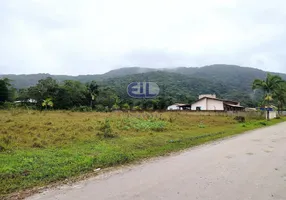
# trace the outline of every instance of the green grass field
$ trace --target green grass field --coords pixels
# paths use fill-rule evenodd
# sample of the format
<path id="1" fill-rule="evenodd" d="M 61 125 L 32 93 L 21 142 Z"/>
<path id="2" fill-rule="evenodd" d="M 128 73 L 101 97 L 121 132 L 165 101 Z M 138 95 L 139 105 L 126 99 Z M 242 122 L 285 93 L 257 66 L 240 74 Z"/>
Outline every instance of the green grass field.
<path id="1" fill-rule="evenodd" d="M 186 112 L 156 113 L 102 113 L 90 112 L 84 113 L 65 111 L 50 111 L 44 112 L 21 110 L 13 110 L 9 111 L 0 111 L 0 198 L 3 198 L 9 194 L 38 186 L 42 186 L 92 171 L 97 168 L 104 168 L 123 164 L 150 157 L 162 155 L 204 143 L 209 141 L 244 132 L 253 129 L 270 125 L 284 121 L 284 119 L 275 119 L 269 122 L 256 119 L 248 119 L 242 124 L 235 121 L 232 117 L 214 116 L 193 116 Z"/>

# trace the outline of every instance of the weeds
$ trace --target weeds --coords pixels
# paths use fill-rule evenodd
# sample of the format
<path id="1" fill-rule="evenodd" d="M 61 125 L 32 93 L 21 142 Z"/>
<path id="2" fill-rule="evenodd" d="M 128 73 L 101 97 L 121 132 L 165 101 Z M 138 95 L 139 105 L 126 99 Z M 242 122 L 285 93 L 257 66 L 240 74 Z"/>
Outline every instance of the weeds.
<path id="1" fill-rule="evenodd" d="M 158 132 L 162 131 L 166 129 L 167 122 L 166 122 L 150 116 L 143 118 L 123 118 L 117 125 L 118 128 L 122 130 L 129 130 L 131 129 L 137 131 L 145 131 L 150 130 Z"/>
<path id="2" fill-rule="evenodd" d="M 77 107 L 74 107 L 70 110 L 73 112 L 91 112 L 92 110 L 92 108 L 88 106 L 81 106 Z"/>
<path id="3" fill-rule="evenodd" d="M 101 133 L 97 134 L 99 135 L 103 135 L 104 138 L 112 138 L 116 137 L 116 135 L 113 131 L 110 124 L 110 120 L 108 119 L 106 119 L 102 124 L 100 128 Z"/>
<path id="4" fill-rule="evenodd" d="M 202 122 L 201 121 L 198 125 L 199 128 L 206 128 L 206 125 Z"/>
<path id="5" fill-rule="evenodd" d="M 101 168 L 119 165 L 137 160 L 165 154 L 216 139 L 283 121 L 283 118 L 267 122 L 260 120 L 247 119 L 247 122 L 239 124 L 232 117 L 214 116 L 193 116 L 186 113 L 109 113 L 57 111 L 42 112 L 12 109 L 0 112 L 0 190 L 0 198 L 10 193 L 64 179 Z"/>
<path id="6" fill-rule="evenodd" d="M 267 124 L 266 122 L 260 122 L 258 123 L 264 126 L 268 125 Z"/>

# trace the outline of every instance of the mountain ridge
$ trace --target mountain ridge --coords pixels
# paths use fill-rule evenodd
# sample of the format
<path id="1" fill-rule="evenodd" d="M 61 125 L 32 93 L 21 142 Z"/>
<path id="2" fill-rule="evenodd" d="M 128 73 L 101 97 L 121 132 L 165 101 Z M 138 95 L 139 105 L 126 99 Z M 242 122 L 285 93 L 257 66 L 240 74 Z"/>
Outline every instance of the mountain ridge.
<path id="1" fill-rule="evenodd" d="M 170 69 L 163 68 L 159 69 L 135 67 L 129 68 L 122 68 L 113 70 L 101 75 L 80 75 L 76 76 L 43 74 L 17 75 L 6 75 L 2 76 L 13 80 L 12 85 L 17 89 L 30 87 L 37 84 L 38 80 L 51 77 L 59 82 L 66 80 L 75 80 L 83 83 L 95 80 L 100 86 L 112 88 L 121 99 L 127 99 L 129 98 L 126 92 L 126 88 L 130 82 L 149 81 L 156 82 L 163 91 L 160 96 L 160 98 L 171 97 L 176 102 L 190 102 L 197 98 L 198 95 L 204 93 L 216 93 L 219 97 L 228 99 L 241 101 L 243 105 L 248 106 L 255 105 L 259 98 L 255 97 L 255 93 L 252 89 L 252 84 L 255 79 L 265 79 L 268 72 L 258 69 L 247 67 L 242 67 L 235 65 L 220 65 L 218 64 L 201 67 L 181 67 Z M 271 73 L 281 75 L 282 78 L 286 80 L 286 74 L 280 73 Z"/>
<path id="2" fill-rule="evenodd" d="M 17 88 L 22 88 L 29 87 L 36 84 L 39 80 L 44 78 L 51 77 L 59 81 L 68 80 L 77 80 L 83 82 L 87 82 L 92 80 L 101 81 L 105 79 L 118 77 L 122 77 L 128 75 L 152 72 L 159 71 L 163 71 L 182 74 L 187 75 L 191 75 L 206 78 L 225 79 L 228 77 L 232 78 L 233 76 L 238 75 L 246 77 L 251 77 L 251 79 L 258 78 L 264 78 L 268 72 L 269 73 L 281 75 L 283 79 L 286 79 L 286 74 L 283 73 L 269 72 L 254 68 L 248 67 L 243 67 L 236 65 L 217 64 L 213 65 L 209 65 L 201 67 L 188 67 L 166 68 L 160 68 L 134 67 L 125 67 L 117 69 L 112 70 L 103 74 L 93 74 L 70 76 L 72 75 L 55 75 L 47 73 L 29 74 L 18 74 L 20 75 L 10 74 L 0 75 L 0 77 L 6 77 L 14 81 L 13 85 Z"/>

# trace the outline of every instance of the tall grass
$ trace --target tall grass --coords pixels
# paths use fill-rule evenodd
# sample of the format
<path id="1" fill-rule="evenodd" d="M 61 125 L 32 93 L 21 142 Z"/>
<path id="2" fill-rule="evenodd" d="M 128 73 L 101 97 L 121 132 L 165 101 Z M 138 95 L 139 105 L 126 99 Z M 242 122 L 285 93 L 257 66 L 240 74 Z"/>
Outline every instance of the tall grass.
<path id="1" fill-rule="evenodd" d="M 50 183 L 89 172 L 96 168 L 101 168 L 119 165 L 141 159 L 161 155 L 203 143 L 212 140 L 283 121 L 283 118 L 271 121 L 247 119 L 245 123 L 237 123 L 232 117 L 218 116 L 193 116 L 186 112 L 174 113 L 110 113 L 55 111 L 31 111 L 15 109 L 7 111 L 0 111 L 0 190 L 1 198 L 13 192 Z"/>

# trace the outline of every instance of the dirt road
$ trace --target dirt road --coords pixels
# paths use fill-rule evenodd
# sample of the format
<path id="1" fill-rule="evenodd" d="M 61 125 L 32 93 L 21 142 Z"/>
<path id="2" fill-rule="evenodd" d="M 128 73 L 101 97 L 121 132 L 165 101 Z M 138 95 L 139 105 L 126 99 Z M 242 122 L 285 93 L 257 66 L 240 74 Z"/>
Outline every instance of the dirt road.
<path id="1" fill-rule="evenodd" d="M 30 200 L 138 200 L 153 200 L 157 199 L 172 200 L 193 200 L 197 199 L 204 200 L 259 200 L 286 199 L 286 122 L 278 125 L 254 131 L 228 139 L 195 148 L 179 154 L 163 158 L 159 158 L 153 161 L 121 170 L 110 174 L 104 174 L 76 184 L 46 191 L 42 194 L 38 194 L 27 199 Z"/>

